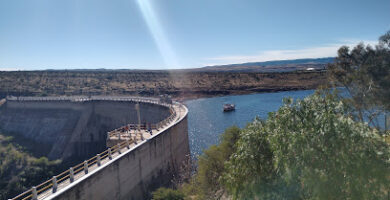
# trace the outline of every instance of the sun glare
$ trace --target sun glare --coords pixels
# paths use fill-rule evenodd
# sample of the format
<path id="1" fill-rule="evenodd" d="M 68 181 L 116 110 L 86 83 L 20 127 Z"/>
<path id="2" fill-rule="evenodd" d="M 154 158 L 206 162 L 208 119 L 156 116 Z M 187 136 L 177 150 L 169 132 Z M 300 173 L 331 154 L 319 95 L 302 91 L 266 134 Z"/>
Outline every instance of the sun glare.
<path id="1" fill-rule="evenodd" d="M 163 29 L 154 9 L 150 0 L 137 0 L 137 3 L 139 7 L 143 17 L 156 44 L 161 55 L 167 68 L 175 68 L 179 67 L 175 54 L 169 42 L 166 37 Z"/>

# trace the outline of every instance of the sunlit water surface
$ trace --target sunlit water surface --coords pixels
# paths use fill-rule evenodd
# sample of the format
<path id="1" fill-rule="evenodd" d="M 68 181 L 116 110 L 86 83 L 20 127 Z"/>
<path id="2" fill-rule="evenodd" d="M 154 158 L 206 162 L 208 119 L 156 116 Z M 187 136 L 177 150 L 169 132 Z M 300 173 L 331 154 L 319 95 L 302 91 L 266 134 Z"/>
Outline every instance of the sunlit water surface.
<path id="1" fill-rule="evenodd" d="M 185 103 L 189 110 L 188 119 L 189 135 L 190 147 L 192 155 L 199 155 L 203 150 L 211 145 L 218 143 L 220 134 L 224 132 L 225 129 L 233 125 L 236 125 L 242 128 L 249 122 L 250 122 L 257 116 L 263 119 L 266 119 L 268 113 L 277 110 L 282 104 L 283 97 L 291 97 L 295 99 L 299 98 L 301 99 L 314 93 L 314 90 L 304 90 L 302 91 L 291 91 L 272 93 L 267 93 L 244 95 L 219 97 L 190 100 L 186 101 Z M 223 112 L 222 109 L 224 103 L 232 103 L 236 104 L 236 110 L 231 112 Z"/>

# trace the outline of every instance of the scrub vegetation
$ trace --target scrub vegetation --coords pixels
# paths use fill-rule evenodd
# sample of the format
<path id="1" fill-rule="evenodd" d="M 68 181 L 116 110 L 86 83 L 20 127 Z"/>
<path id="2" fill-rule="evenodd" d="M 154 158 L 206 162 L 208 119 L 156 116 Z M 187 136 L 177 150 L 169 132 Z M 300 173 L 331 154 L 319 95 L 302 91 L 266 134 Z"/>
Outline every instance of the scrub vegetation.
<path id="1" fill-rule="evenodd" d="M 164 94 L 169 94 L 175 97 L 192 98 L 233 94 L 244 94 L 256 92 L 266 92 L 292 90 L 307 89 L 314 89 L 326 82 L 326 73 L 322 71 L 302 72 L 267 73 L 245 72 L 204 72 L 182 71 L 178 70 L 174 71 L 149 71 L 115 70 L 102 70 L 80 71 L 74 70 L 72 71 L 28 71 L 0 72 L 0 98 L 7 95 L 22 96 L 38 96 L 79 95 L 130 95 L 153 96 Z"/>
<path id="2" fill-rule="evenodd" d="M 328 76 L 331 86 L 344 86 L 348 92 L 347 96 L 338 95 L 337 90 L 321 89 L 314 94 L 301 100 L 284 99 L 284 104 L 277 111 L 269 113 L 268 118 L 264 120 L 257 118 L 242 129 L 235 127 L 226 130 L 223 134 L 219 145 L 212 146 L 199 156 L 197 171 L 188 182 L 179 186 L 177 190 L 185 194 L 184 199 L 374 199 L 390 199 L 390 134 L 388 130 L 379 128 L 374 122 L 379 113 L 388 113 L 390 109 L 389 105 L 390 71 L 390 31 L 380 38 L 380 44 L 374 48 L 360 44 L 351 50 L 347 47 L 341 47 L 334 64 L 329 67 Z"/>
<path id="3" fill-rule="evenodd" d="M 185 199 L 222 199 L 226 198 L 239 199 L 387 199 L 390 193 L 390 145 L 386 143 L 384 133 L 364 123 L 354 120 L 354 112 L 352 107 L 336 94 L 325 92 L 319 92 L 302 100 L 285 99 L 284 104 L 278 111 L 270 113 L 267 120 L 256 119 L 242 129 L 235 127 L 226 130 L 219 145 L 212 146 L 199 156 L 197 172 L 188 183 L 182 184 L 178 190 L 185 194 Z"/>
<path id="4" fill-rule="evenodd" d="M 38 158 L 33 156 L 23 147 L 18 145 L 15 141 L 13 137 L 4 135 L 6 134 L 0 134 L 0 199 L 7 199 L 15 196 L 31 188 L 32 186 L 40 184 L 41 182 L 50 178 L 61 170 L 59 166 L 61 162 L 59 160 L 53 161 L 49 161 L 46 157 L 42 157 Z"/>

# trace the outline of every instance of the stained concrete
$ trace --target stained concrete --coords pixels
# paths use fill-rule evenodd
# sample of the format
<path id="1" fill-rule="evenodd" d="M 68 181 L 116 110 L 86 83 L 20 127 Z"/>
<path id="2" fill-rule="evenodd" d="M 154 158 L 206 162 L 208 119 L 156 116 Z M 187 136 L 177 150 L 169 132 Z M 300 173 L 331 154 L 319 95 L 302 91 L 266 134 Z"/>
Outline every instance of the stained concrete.
<path id="1" fill-rule="evenodd" d="M 47 155 L 48 159 L 85 159 L 93 156 L 106 149 L 105 145 L 107 132 L 129 123 L 136 123 L 137 119 L 134 102 L 124 101 L 91 101 L 81 102 L 59 101 L 6 101 L 0 108 L 0 128 L 7 132 L 19 134 L 26 138 L 30 139 L 43 146 L 49 146 L 49 151 Z M 141 113 L 141 121 L 145 122 L 156 123 L 164 119 L 169 116 L 169 109 L 165 107 L 146 103 L 141 103 L 140 107 Z"/>
<path id="2" fill-rule="evenodd" d="M 134 200 L 151 199 L 151 192 L 161 186 L 166 186 L 171 184 L 172 178 L 178 174 L 179 169 L 188 158 L 189 154 L 188 129 L 186 114 L 181 120 L 166 130 L 153 137 L 138 147 L 124 154 L 120 157 L 107 165 L 88 175 L 86 178 L 79 181 L 58 192 L 55 196 L 50 197 L 49 199 L 78 199 L 83 200 L 92 199 L 96 200 L 103 199 Z"/>

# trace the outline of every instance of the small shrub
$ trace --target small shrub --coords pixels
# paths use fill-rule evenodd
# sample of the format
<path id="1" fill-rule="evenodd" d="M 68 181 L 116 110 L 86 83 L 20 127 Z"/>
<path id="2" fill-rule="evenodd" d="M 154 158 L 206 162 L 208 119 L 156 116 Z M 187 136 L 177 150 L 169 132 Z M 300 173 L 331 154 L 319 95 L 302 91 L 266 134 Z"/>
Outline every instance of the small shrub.
<path id="1" fill-rule="evenodd" d="M 180 191 L 167 188 L 159 188 L 159 189 L 152 193 L 153 197 L 153 200 L 184 200 L 184 194 Z"/>

